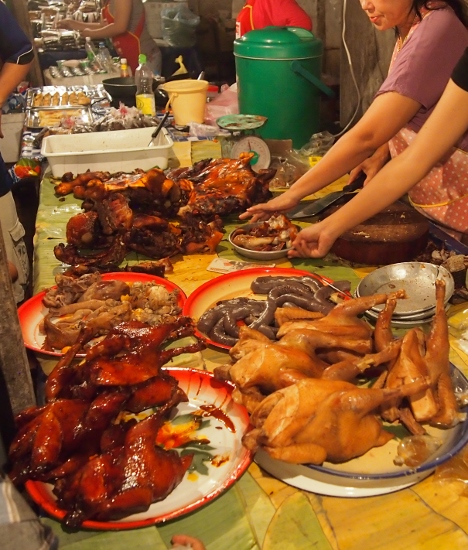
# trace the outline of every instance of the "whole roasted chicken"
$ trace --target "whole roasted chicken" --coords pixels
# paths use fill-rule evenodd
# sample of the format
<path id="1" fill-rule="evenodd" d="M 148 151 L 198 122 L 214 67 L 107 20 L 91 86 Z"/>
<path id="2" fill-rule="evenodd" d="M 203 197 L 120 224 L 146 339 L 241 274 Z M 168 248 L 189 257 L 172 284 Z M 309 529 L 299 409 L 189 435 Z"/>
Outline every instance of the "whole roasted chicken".
<path id="1" fill-rule="evenodd" d="M 214 370 L 217 376 L 235 383 L 234 399 L 248 408 L 254 428 L 244 436 L 244 444 L 253 451 L 261 448 L 274 458 L 295 463 L 343 462 L 359 456 L 376 446 L 382 446 L 394 436 L 386 429 L 383 422 L 403 424 L 412 435 L 426 434 L 425 425 L 430 424 L 442 428 L 450 428 L 465 418 L 458 405 L 450 374 L 448 329 L 445 308 L 445 283 L 438 279 L 435 285 L 436 309 L 430 332 L 426 335 L 420 328 L 411 329 L 401 338 L 394 337 L 391 328 L 391 319 L 397 300 L 405 297 L 404 292 L 398 291 L 390 295 L 383 294 L 346 300 L 324 316 L 315 319 L 303 318 L 298 308 L 291 308 L 300 320 L 294 320 L 293 315 L 280 315 L 276 341 L 248 327 L 241 327 L 239 341 L 230 351 L 232 362 Z M 375 304 L 385 304 L 374 329 L 359 316 Z"/>
<path id="2" fill-rule="evenodd" d="M 393 398 L 399 398 L 419 392 L 427 387 L 427 381 L 415 382 L 392 390 L 359 388 L 348 382 L 308 378 L 275 392 L 264 399 L 251 416 L 251 422 L 256 427 L 244 436 L 243 441 L 246 446 L 254 451 L 260 446 L 274 458 L 288 462 L 320 464 L 327 460 L 331 462 L 343 462 L 361 455 L 374 447 L 384 445 L 394 436 L 389 432 L 384 430 L 381 422 L 374 413 L 379 406 Z"/>

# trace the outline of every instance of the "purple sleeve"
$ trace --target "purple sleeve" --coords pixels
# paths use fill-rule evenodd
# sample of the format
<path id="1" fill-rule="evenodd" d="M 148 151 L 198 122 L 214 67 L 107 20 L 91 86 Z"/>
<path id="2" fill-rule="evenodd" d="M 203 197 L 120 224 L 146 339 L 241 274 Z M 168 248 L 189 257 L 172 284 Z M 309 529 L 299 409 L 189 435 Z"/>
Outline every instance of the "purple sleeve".
<path id="1" fill-rule="evenodd" d="M 395 92 L 415 100 L 421 104 L 421 108 L 409 123 L 411 129 L 418 131 L 429 116 L 443 92 L 455 66 L 468 44 L 468 31 L 458 19 L 451 9 L 435 10 L 426 16 L 404 44 L 393 64 L 386 79 L 376 95 L 388 92 Z"/>

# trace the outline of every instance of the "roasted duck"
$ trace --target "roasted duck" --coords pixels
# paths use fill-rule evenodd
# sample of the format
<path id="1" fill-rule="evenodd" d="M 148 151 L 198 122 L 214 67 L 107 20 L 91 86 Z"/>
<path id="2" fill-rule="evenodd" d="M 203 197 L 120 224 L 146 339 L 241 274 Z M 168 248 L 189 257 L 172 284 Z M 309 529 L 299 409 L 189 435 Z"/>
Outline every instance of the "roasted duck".
<path id="1" fill-rule="evenodd" d="M 268 170 L 256 175 L 249 165 L 250 153 L 237 160 L 223 159 L 201 161 L 189 169 L 181 169 L 165 174 L 162 170 L 152 169 L 145 173 L 123 174 L 112 175 L 105 172 L 88 172 L 75 176 L 66 173 L 62 182 L 55 186 L 56 195 L 63 195 L 73 192 L 76 198 L 83 199 L 83 212 L 74 216 L 69 220 L 66 230 L 67 243 L 61 243 L 54 248 L 55 257 L 64 263 L 71 265 L 85 265 L 106 270 L 111 266 L 119 266 L 129 251 L 135 251 L 153 259 L 160 259 L 182 254 L 214 252 L 223 235 L 222 216 L 245 210 L 249 205 L 267 200 L 270 196 L 268 184 L 274 173 Z"/>
<path id="2" fill-rule="evenodd" d="M 181 317 L 176 322 L 153 327 L 141 322 L 123 323 L 115 328 L 97 345 L 90 349 L 85 360 L 80 363 L 72 362 L 79 347 L 91 334 L 85 330 L 79 340 L 61 359 L 47 379 L 45 390 L 47 404 L 23 411 L 16 418 L 18 432 L 9 450 L 10 476 L 17 485 L 29 479 L 52 482 L 59 506 L 66 511 L 65 522 L 69 527 L 76 527 L 89 518 L 104 521 L 116 519 L 145 510 L 154 502 L 165 498 L 181 481 L 191 462 L 191 455 L 182 457 L 174 450 L 166 450 L 156 443 L 157 434 L 162 424 L 178 404 L 187 400 L 186 394 L 180 389 L 176 380 L 161 368 L 171 357 L 201 350 L 204 346 L 200 341 L 186 346 L 164 349 L 167 344 L 187 335 L 193 335 L 194 327 L 190 319 Z M 145 410 L 145 418 L 138 422 L 134 416 Z"/>

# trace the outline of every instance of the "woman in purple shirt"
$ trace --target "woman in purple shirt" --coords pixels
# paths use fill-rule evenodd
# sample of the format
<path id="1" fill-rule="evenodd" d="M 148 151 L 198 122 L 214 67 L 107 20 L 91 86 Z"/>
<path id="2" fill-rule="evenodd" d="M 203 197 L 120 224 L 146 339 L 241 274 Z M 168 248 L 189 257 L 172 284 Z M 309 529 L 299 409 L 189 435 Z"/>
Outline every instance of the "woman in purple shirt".
<path id="1" fill-rule="evenodd" d="M 367 184 L 389 158 L 389 141 L 391 154 L 398 154 L 414 137 L 433 110 L 443 91 L 457 62 L 468 45 L 468 31 L 464 20 L 461 0 L 451 0 L 444 2 L 429 2 L 422 0 L 363 0 L 361 4 L 373 25 L 380 30 L 396 29 L 397 39 L 388 76 L 369 108 L 357 124 L 342 137 L 336 143 L 317 165 L 295 182 L 288 191 L 266 203 L 250 207 L 240 218 L 252 217 L 253 221 L 269 217 L 272 212 L 287 212 L 304 197 L 321 189 L 354 169 L 361 170 L 367 174 Z M 312 226 L 299 232 L 297 241 L 306 240 L 308 231 L 313 231 Z M 290 256 L 309 256 L 305 249 L 291 251 Z M 461 139 L 461 143 L 467 152 L 468 139 Z M 425 213 L 431 217 L 432 213 L 425 209 Z"/>
<path id="2" fill-rule="evenodd" d="M 431 115 L 416 136 L 410 146 L 383 167 L 367 186 L 350 201 L 321 222 L 312 225 L 305 231 L 300 233 L 305 235 L 295 244 L 298 255 L 310 257 L 323 257 L 331 248 L 336 239 L 342 234 L 376 214 L 403 195 L 411 190 L 428 175 L 440 159 L 458 152 L 455 146 L 467 134 L 468 126 L 468 47 L 458 63 L 444 92 Z M 465 197 L 453 202 L 464 206 L 463 212 L 468 213 Z M 463 152 L 466 163 L 468 155 Z M 468 172 L 465 164 L 464 175 Z"/>

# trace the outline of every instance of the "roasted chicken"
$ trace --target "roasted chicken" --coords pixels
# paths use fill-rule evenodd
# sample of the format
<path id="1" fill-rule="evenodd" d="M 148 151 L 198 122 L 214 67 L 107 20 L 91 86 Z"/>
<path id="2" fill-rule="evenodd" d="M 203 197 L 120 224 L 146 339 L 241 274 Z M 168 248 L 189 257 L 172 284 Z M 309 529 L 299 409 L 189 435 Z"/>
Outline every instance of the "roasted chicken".
<path id="1" fill-rule="evenodd" d="M 404 292 L 346 300 L 318 319 L 304 319 L 298 308 L 291 308 L 291 315 L 279 315 L 278 340 L 272 340 L 249 327 L 241 327 L 239 341 L 230 349 L 231 363 L 215 369 L 216 376 L 233 381 L 237 387 L 232 396 L 249 410 L 254 429 L 245 435 L 244 442 L 251 451 L 262 448 L 274 458 L 295 463 L 309 462 L 320 465 L 323 461 L 342 462 L 364 454 L 373 447 L 383 445 L 393 437 L 381 422 L 402 423 L 413 435 L 425 435 L 424 425 L 430 424 L 450 428 L 466 416 L 460 412 L 452 383 L 450 371 L 448 333 L 444 299 L 446 285 L 439 279 L 435 286 L 437 305 L 430 332 L 427 336 L 420 328 L 413 328 L 400 338 L 394 337 L 391 327 L 391 319 L 397 300 L 405 297 Z M 374 329 L 359 315 L 376 304 L 385 304 Z M 369 379 L 373 379 L 371 388 L 367 387 Z"/>
<path id="2" fill-rule="evenodd" d="M 415 393 L 426 387 L 427 382 L 422 381 L 392 389 L 373 389 L 357 388 L 353 383 L 309 378 L 277 391 L 265 398 L 250 417 L 255 428 L 244 436 L 243 442 L 250 450 L 255 450 L 260 446 L 274 458 L 288 462 L 320 464 L 327 460 L 333 462 L 343 462 L 361 455 L 373 447 L 383 445 L 393 437 L 391 433 L 383 429 L 382 423 L 374 413 L 380 405 L 390 399 Z"/>

